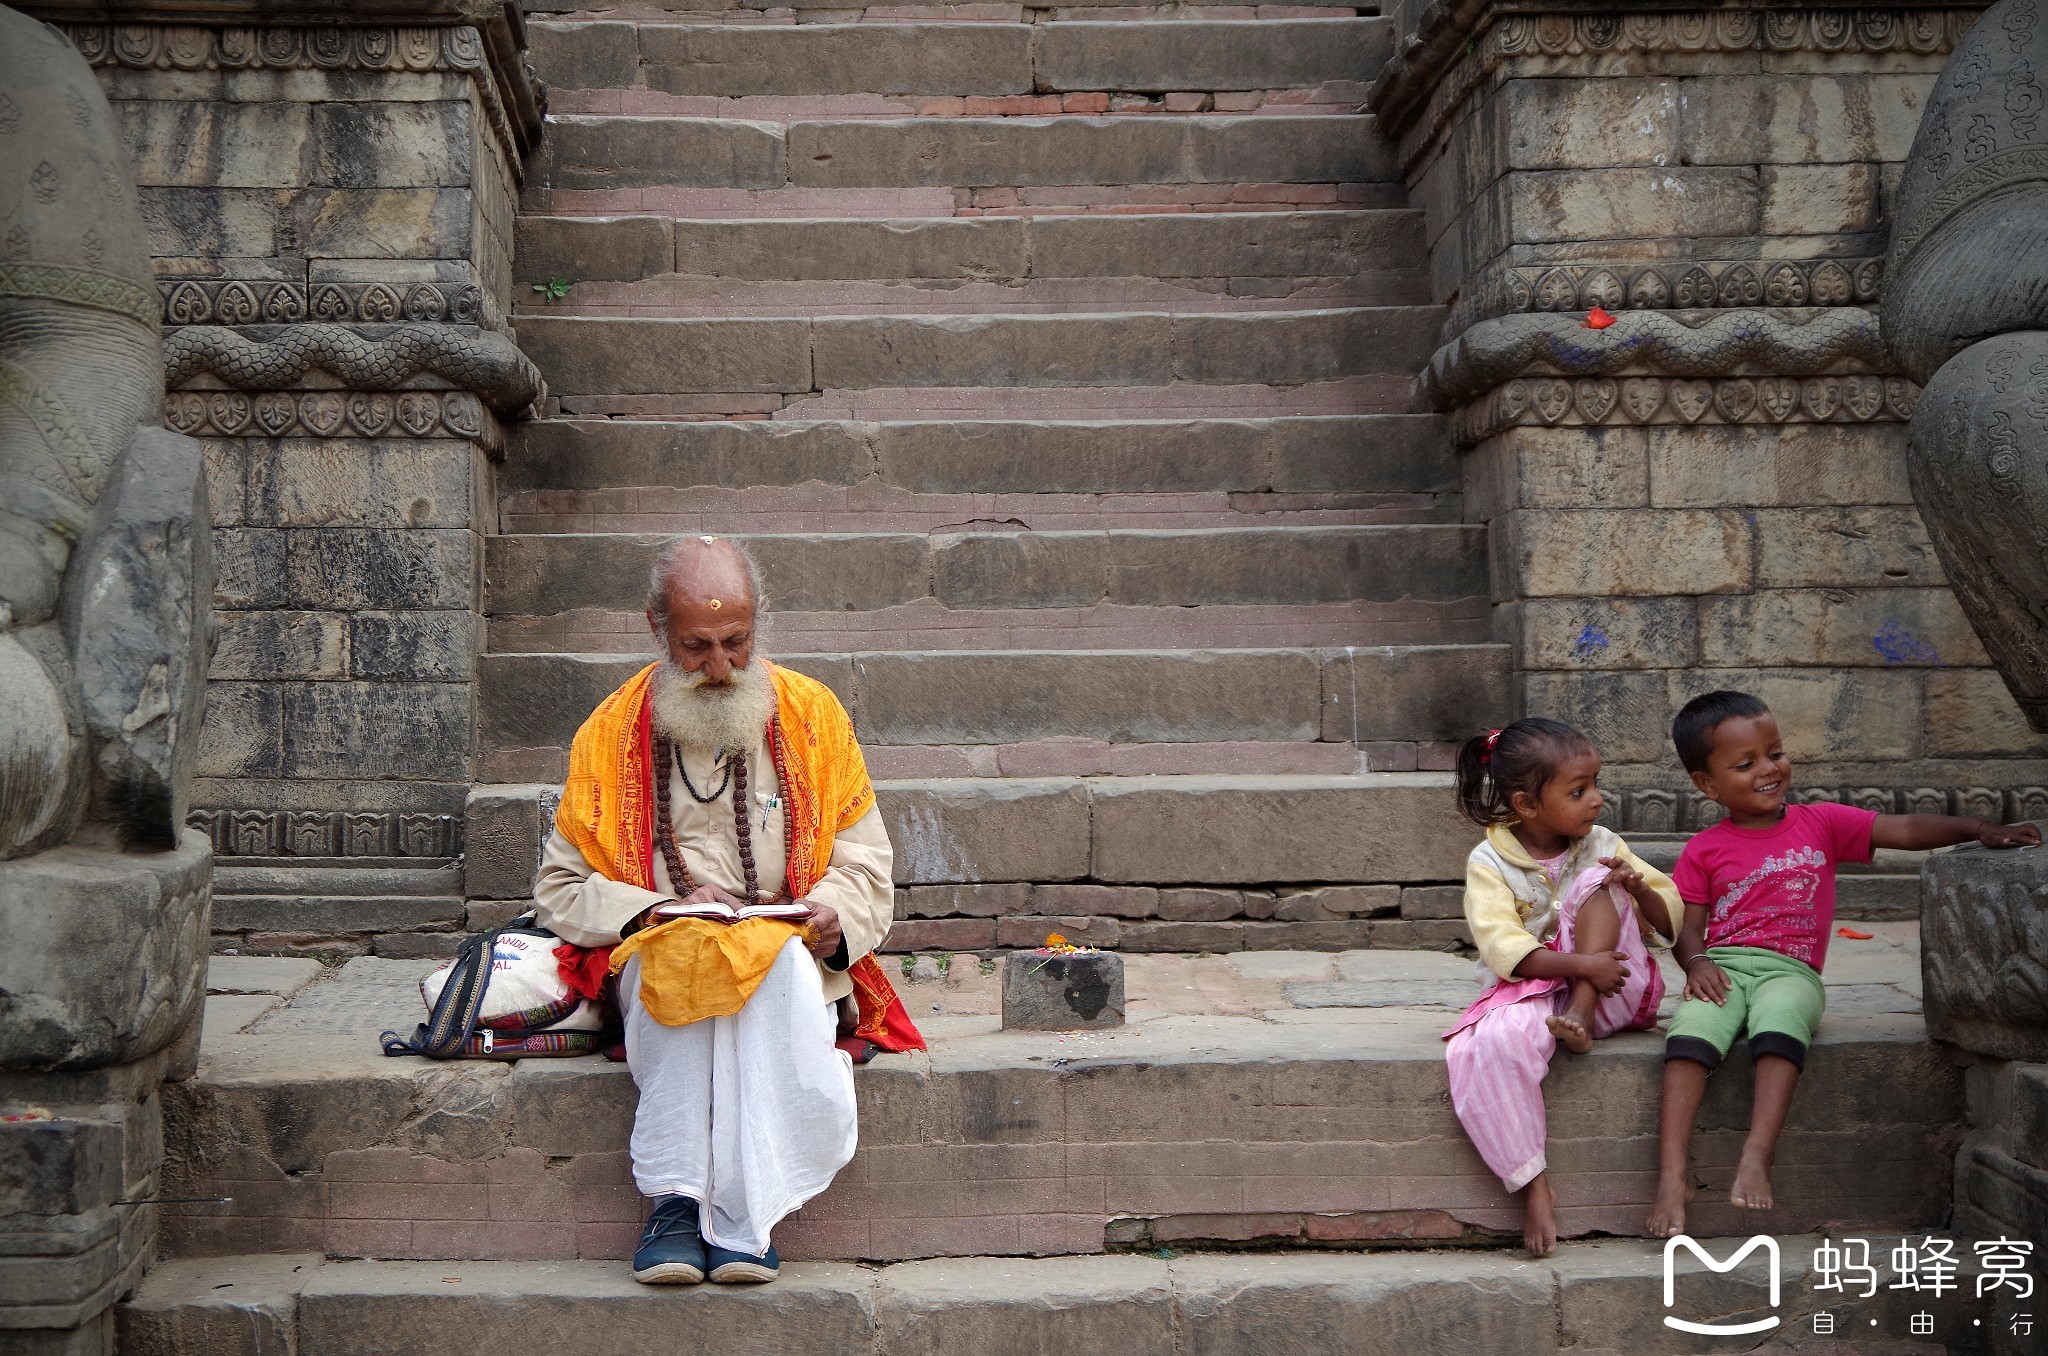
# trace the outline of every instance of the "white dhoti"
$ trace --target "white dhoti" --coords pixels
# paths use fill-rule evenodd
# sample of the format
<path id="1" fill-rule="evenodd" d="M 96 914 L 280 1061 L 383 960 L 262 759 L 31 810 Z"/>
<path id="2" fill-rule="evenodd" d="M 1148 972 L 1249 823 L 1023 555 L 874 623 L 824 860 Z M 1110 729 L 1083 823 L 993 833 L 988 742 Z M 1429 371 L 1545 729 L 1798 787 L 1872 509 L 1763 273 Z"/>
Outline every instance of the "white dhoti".
<path id="1" fill-rule="evenodd" d="M 751 1255 L 765 1254 L 774 1225 L 826 1188 L 856 1150 L 857 1120 L 851 1062 L 835 1045 L 836 1019 L 824 996 L 818 970 L 799 940 L 792 938 L 740 1012 L 677 1027 L 664 1025 L 650 1017 L 639 1002 L 639 959 L 629 960 L 619 982 L 628 1064 L 640 1094 L 630 1145 L 636 1187 L 647 1197 L 678 1193 L 699 1201 L 702 1232 L 711 1245 Z"/>

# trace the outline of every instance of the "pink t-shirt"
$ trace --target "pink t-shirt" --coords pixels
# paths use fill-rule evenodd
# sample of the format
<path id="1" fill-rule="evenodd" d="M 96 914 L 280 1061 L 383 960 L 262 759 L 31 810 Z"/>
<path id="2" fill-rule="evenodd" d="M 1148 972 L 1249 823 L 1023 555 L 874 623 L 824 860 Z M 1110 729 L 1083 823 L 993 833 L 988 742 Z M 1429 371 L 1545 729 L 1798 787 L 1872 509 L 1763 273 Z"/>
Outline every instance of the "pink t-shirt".
<path id="1" fill-rule="evenodd" d="M 1770 950 L 1822 969 L 1835 913 L 1835 869 L 1840 862 L 1870 862 L 1875 812 L 1831 802 L 1788 805 L 1781 821 L 1770 829 L 1743 829 L 1726 820 L 1696 835 L 1686 844 L 1672 874 L 1680 896 L 1685 903 L 1711 905 L 1706 945 L 1755 947 Z"/>

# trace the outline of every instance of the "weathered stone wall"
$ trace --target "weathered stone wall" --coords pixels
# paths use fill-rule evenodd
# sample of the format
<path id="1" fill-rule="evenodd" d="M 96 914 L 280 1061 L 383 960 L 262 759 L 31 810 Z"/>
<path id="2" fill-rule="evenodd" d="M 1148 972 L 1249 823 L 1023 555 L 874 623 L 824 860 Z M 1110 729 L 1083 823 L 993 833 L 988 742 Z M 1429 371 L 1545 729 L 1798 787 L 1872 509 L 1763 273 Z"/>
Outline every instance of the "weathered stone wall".
<path id="1" fill-rule="evenodd" d="M 512 219 L 522 156 L 539 132 L 534 88 L 523 67 L 516 7 L 428 3 L 335 20 L 334 11 L 263 4 L 234 22 L 184 23 L 167 7 L 136 7 L 109 23 L 104 7 L 39 5 L 97 69 L 133 154 L 164 307 L 169 424 L 204 440 L 211 483 L 221 627 L 195 797 L 195 819 L 224 855 L 446 859 L 459 853 L 471 764 L 479 560 L 495 512 L 491 457 L 503 440 L 497 417 L 517 413 L 539 393 L 536 375 L 507 337 Z"/>
<path id="2" fill-rule="evenodd" d="M 1541 14 L 1453 0 L 1405 7 L 1410 34 L 1374 93 L 1373 108 L 1399 133 L 1406 174 L 1427 219 L 1434 289 L 1453 312 L 1427 388 L 1457 418 L 1470 520 L 1489 524 L 1498 636 L 1512 642 L 1525 709 L 1574 721 L 1595 735 L 1619 783 L 1653 789 L 1616 798 L 1627 829 L 1694 828 L 1711 808 L 1683 790 L 1666 734 L 1670 715 L 1688 696 L 1723 685 L 1754 689 L 1780 711 L 1807 790 L 1888 809 L 2035 815 L 2048 745 L 2027 728 L 1948 588 L 1908 492 L 1905 424 L 1918 394 L 1885 353 L 1875 315 L 1893 196 L 1929 89 L 1978 6 L 1782 5 L 1689 9 L 1561 3 Z M 1620 317 L 1606 330 L 1581 324 L 1595 304 Z"/>

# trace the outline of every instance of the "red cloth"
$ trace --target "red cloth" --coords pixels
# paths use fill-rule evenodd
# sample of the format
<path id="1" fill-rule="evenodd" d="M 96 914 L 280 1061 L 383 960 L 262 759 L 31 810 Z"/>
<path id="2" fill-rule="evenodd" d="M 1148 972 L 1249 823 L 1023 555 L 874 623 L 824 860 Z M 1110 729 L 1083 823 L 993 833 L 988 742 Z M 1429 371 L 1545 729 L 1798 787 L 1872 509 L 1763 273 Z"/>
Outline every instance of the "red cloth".
<path id="1" fill-rule="evenodd" d="M 554 949 L 560 977 L 572 994 L 590 1001 L 600 1001 L 604 998 L 609 978 L 608 967 L 611 948 L 584 948 L 565 943 Z"/>

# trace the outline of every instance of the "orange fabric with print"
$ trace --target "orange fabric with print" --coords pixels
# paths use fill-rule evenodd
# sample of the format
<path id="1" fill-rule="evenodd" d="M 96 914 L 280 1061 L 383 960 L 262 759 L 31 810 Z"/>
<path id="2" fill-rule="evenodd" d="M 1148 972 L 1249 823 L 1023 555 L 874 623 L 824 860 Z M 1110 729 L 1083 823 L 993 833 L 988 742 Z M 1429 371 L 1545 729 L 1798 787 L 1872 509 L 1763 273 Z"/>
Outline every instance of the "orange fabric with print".
<path id="1" fill-rule="evenodd" d="M 575 736 L 555 826 L 583 855 L 593 870 L 613 880 L 653 889 L 653 798 L 649 698 L 655 665 L 650 664 L 598 705 Z M 831 691 L 816 680 L 770 663 L 779 709 L 773 733 L 788 809 L 787 891 L 793 899 L 806 896 L 828 869 L 835 837 L 873 807 L 875 794 L 849 720 Z M 615 974 L 633 954 L 642 957 L 642 999 L 656 1019 L 672 1026 L 736 1012 L 752 995 L 795 927 L 764 918 L 731 925 L 680 918 L 640 931 L 611 950 L 610 967 Z M 891 1051 L 925 1047 L 893 987 L 870 955 L 849 970 L 861 1016 L 856 1033 Z"/>

